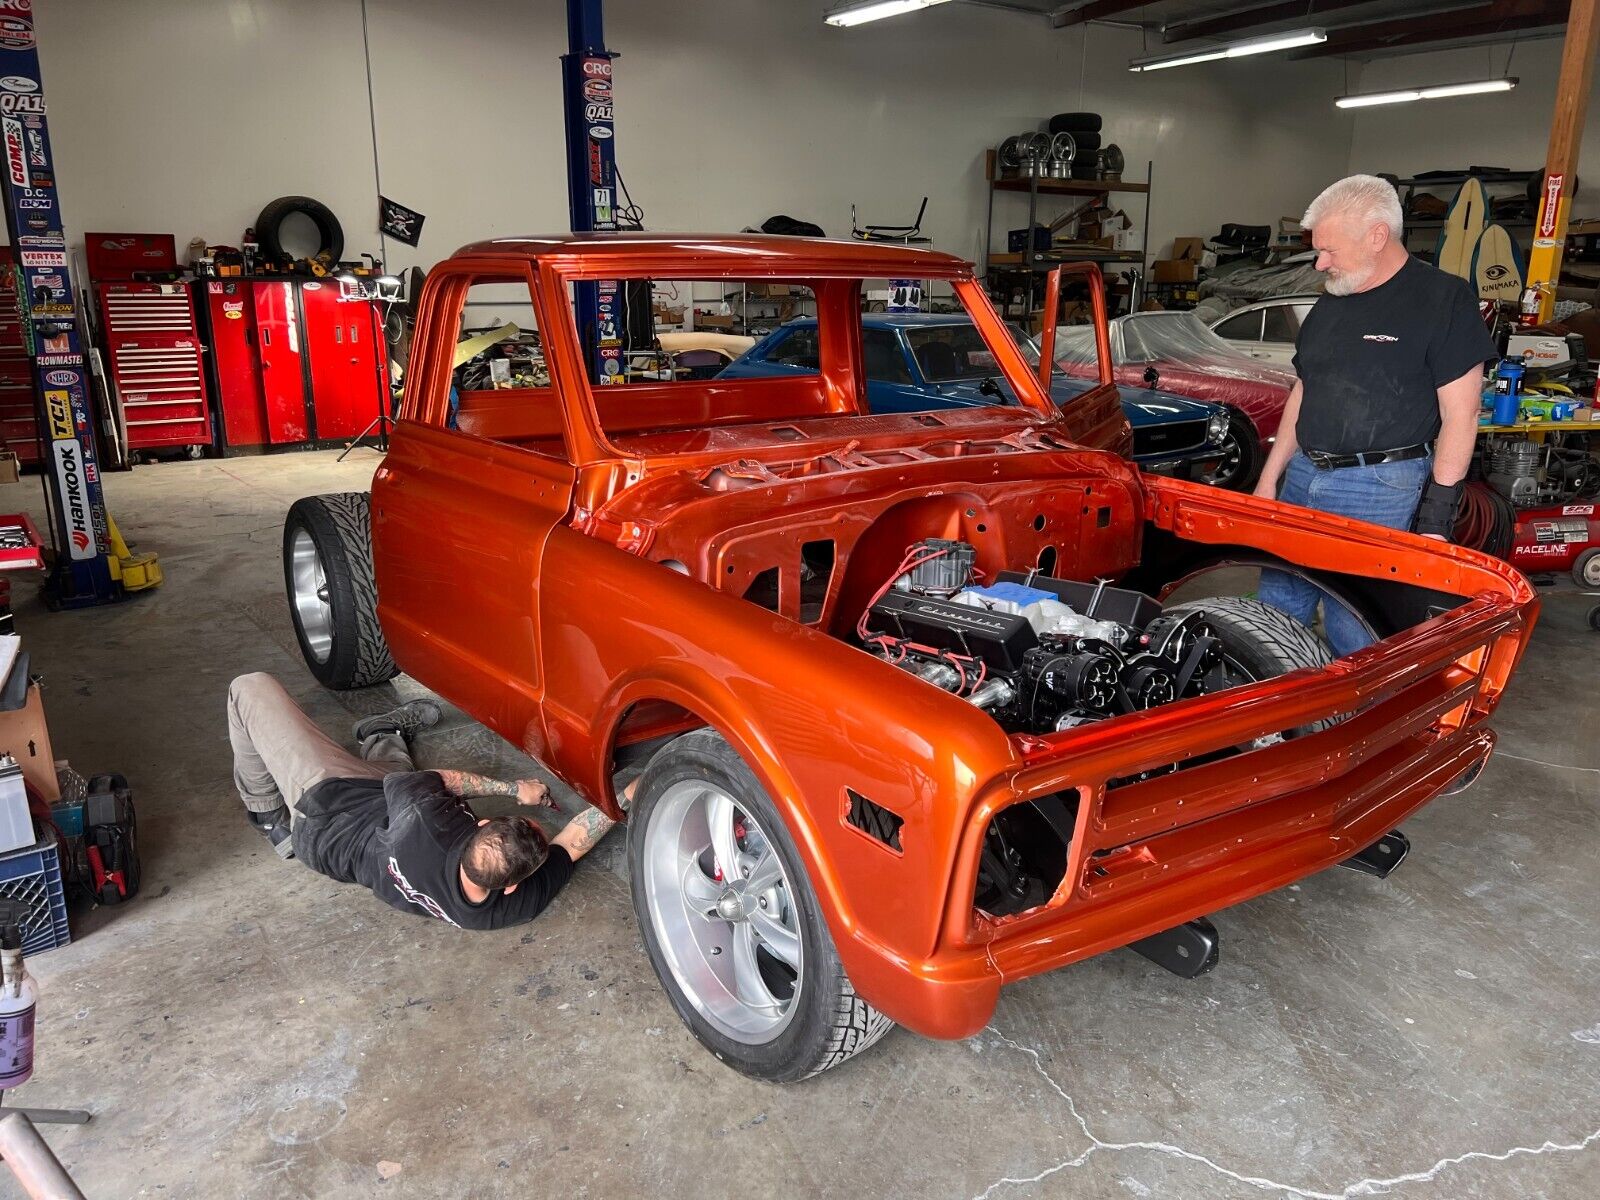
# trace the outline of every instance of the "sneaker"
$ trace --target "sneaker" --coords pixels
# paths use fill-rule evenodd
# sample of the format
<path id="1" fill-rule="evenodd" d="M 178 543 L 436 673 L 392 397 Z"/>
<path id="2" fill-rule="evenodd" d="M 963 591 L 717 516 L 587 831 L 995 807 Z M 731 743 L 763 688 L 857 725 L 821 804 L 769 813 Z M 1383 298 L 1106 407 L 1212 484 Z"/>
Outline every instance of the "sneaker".
<path id="1" fill-rule="evenodd" d="M 441 716 L 441 709 L 437 702 L 430 699 L 418 699 L 407 702 L 390 711 L 364 718 L 353 726 L 353 736 L 358 744 L 375 735 L 397 733 L 408 739 L 415 736 L 420 730 L 437 725 Z"/>
<path id="2" fill-rule="evenodd" d="M 251 822 L 269 841 L 277 855 L 281 858 L 287 860 L 295 857 L 292 836 L 290 817 L 287 807 L 280 807 L 269 812 L 249 812 L 248 815 Z"/>

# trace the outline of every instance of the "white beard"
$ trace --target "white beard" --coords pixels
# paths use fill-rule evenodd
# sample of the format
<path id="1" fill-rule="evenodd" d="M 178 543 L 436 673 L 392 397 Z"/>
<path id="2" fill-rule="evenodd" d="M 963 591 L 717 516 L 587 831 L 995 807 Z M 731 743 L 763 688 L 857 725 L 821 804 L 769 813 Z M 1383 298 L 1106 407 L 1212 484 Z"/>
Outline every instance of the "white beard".
<path id="1" fill-rule="evenodd" d="M 1325 292 L 1335 296 L 1347 296 L 1363 289 L 1374 274 L 1375 264 L 1369 263 L 1362 268 L 1354 271 L 1346 271 L 1336 276 L 1330 274 L 1325 284 Z"/>

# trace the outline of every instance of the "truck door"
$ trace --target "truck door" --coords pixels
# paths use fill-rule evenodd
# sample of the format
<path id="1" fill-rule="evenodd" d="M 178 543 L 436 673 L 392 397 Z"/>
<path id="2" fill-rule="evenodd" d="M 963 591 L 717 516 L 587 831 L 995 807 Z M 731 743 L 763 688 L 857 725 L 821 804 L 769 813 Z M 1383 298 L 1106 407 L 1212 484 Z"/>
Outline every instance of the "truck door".
<path id="1" fill-rule="evenodd" d="M 514 259 L 435 267 L 423 296 L 399 421 L 373 485 L 374 558 L 381 622 L 398 665 L 530 754 L 546 756 L 540 708 L 543 688 L 538 620 L 539 569 L 544 543 L 555 523 L 566 519 L 575 476 L 566 454 L 561 408 L 538 347 L 538 318 L 530 263 Z"/>

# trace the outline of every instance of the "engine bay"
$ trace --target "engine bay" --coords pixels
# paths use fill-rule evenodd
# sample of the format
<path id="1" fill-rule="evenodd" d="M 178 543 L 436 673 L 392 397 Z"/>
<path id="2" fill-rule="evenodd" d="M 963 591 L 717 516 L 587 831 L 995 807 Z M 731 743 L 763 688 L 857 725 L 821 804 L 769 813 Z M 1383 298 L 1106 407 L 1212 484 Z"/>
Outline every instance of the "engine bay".
<path id="1" fill-rule="evenodd" d="M 1222 644 L 1200 610 L 1166 613 L 1158 602 L 1140 592 L 1026 572 L 999 571 L 991 582 L 980 580 L 974 546 L 962 541 L 926 539 L 910 547 L 900 565 L 864 610 L 856 631 L 863 647 L 913 675 L 986 711 L 1008 732 L 1049 733 L 1207 693 L 1221 685 Z"/>

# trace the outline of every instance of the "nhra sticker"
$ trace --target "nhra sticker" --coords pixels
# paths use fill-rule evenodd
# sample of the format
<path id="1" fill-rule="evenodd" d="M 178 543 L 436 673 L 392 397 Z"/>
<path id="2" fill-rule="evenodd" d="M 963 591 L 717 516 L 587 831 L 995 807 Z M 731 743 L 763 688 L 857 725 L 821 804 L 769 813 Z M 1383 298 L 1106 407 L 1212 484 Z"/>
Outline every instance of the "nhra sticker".
<path id="1" fill-rule="evenodd" d="M 70 387 L 79 381 L 76 372 L 60 370 L 56 370 L 45 373 L 45 382 L 53 387 Z"/>
<path id="2" fill-rule="evenodd" d="M 82 446 L 76 437 L 52 442 L 57 464 L 57 476 L 62 486 L 61 497 L 66 520 L 71 559 L 82 561 L 96 557 L 96 543 L 91 529 L 86 490 L 87 480 L 84 469 Z"/>
<path id="3" fill-rule="evenodd" d="M 21 264 L 25 267 L 36 267 L 45 268 L 66 266 L 66 256 L 64 250 L 21 250 L 20 255 Z"/>
<path id="4" fill-rule="evenodd" d="M 52 440 L 72 439 L 76 437 L 70 406 L 70 396 L 66 390 L 46 390 L 45 396 L 51 436 Z"/>

